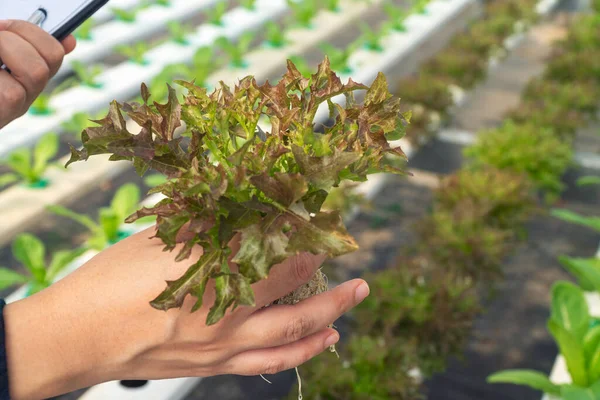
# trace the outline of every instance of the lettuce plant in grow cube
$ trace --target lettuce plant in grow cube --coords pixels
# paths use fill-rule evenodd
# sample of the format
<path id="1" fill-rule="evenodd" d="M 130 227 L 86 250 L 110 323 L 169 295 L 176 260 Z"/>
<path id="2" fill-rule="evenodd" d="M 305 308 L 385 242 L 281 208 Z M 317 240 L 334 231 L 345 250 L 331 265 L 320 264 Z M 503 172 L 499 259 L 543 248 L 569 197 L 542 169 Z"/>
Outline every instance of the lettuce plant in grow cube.
<path id="1" fill-rule="evenodd" d="M 49 264 L 46 263 L 46 250 L 44 244 L 35 236 L 28 234 L 21 234 L 16 238 L 12 244 L 12 253 L 14 258 L 19 261 L 27 273 L 23 274 L 7 268 L 0 268 L 0 289 L 5 289 L 16 285 L 27 284 L 28 288 L 27 293 L 29 295 L 36 293 L 51 285 L 58 276 L 65 268 L 85 251 L 85 249 L 79 249 L 72 251 L 59 251 L 53 254 Z"/>
<path id="2" fill-rule="evenodd" d="M 565 361 L 572 383 L 568 384 L 555 384 L 543 373 L 531 370 L 508 370 L 499 372 L 489 377 L 488 381 L 492 383 L 510 383 L 527 386 L 565 400 L 586 399 L 596 399 L 600 397 L 600 326 L 592 327 L 588 306 L 583 292 L 579 287 L 568 282 L 558 282 L 553 286 L 552 295 L 551 316 L 548 322 L 548 329 L 554 338 Z"/>
<path id="3" fill-rule="evenodd" d="M 43 188 L 47 186 L 49 181 L 44 178 L 44 174 L 50 165 L 50 160 L 58 153 L 58 137 L 54 134 L 48 134 L 41 138 L 32 150 L 27 148 L 18 149 L 14 151 L 8 156 L 6 160 L 0 162 L 0 165 L 6 165 L 11 171 L 0 176 L 0 187 L 4 186 L 17 182 L 22 182 L 31 188 Z"/>
<path id="4" fill-rule="evenodd" d="M 90 231 L 91 235 L 87 242 L 87 246 L 93 249 L 100 251 L 124 238 L 128 236 L 128 232 L 123 230 L 121 226 L 126 218 L 138 207 L 140 199 L 140 189 L 134 184 L 125 184 L 118 189 L 113 198 L 109 207 L 100 208 L 97 221 L 95 221 L 86 215 L 77 213 L 62 206 L 56 205 L 49 206 L 48 210 L 60 216 L 67 217 L 84 226 Z"/>
<path id="5" fill-rule="evenodd" d="M 95 127 L 82 132 L 83 150 L 72 149 L 70 164 L 98 154 L 111 154 L 111 160 L 130 160 L 141 176 L 152 169 L 167 176 L 167 182 L 153 189 L 150 193 L 162 193 L 166 198 L 151 208 L 143 208 L 128 218 L 128 223 L 150 215 L 157 215 L 156 236 L 164 242 L 166 251 L 172 251 L 183 237 L 183 244 L 175 256 L 177 261 L 189 260 L 193 248 L 200 246 L 205 250 L 200 258 L 188 261 L 189 269 L 181 278 L 171 282 L 150 304 L 160 310 L 180 307 L 188 293 L 197 298 L 193 311 L 201 307 L 205 289 L 210 279 L 215 281 L 216 299 L 207 317 L 207 324 L 217 323 L 231 306 L 254 305 L 254 295 L 250 285 L 267 277 L 271 268 L 293 255 L 306 252 L 334 257 L 357 250 L 357 243 L 347 232 L 338 212 L 321 210 L 330 191 L 344 181 L 364 181 L 369 174 L 380 172 L 405 173 L 393 163 L 406 157 L 400 148 L 393 148 L 387 141 L 403 136 L 406 120 L 400 112 L 400 100 L 389 93 L 385 77 L 381 73 L 370 87 L 349 80 L 345 85 L 332 70 L 327 58 L 310 78 L 305 78 L 289 61 L 287 71 L 277 84 L 258 84 L 253 77 L 243 78 L 232 88 L 222 83 L 210 94 L 205 89 L 183 81 L 177 83 L 189 89 L 181 104 L 172 88 L 166 104 L 148 105 L 149 91 L 142 85 L 143 104 L 120 104 L 113 101 L 108 115 Z M 314 119 L 320 106 L 328 107 L 334 122 L 318 134 Z M 138 134 L 127 129 L 123 112 L 142 127 Z M 346 97 L 346 106 L 336 105 L 331 100 L 340 94 Z M 183 119 L 187 129 L 181 137 L 174 134 Z M 234 251 L 229 244 L 237 235 L 241 247 Z M 232 270 L 227 261 L 231 258 L 239 267 L 239 273 Z M 365 95 L 362 104 L 355 100 L 355 91 Z M 291 293 L 286 299 L 296 301 L 303 298 Z M 259 127 L 261 118 L 269 121 L 269 127 Z M 321 273 L 314 277 L 322 281 L 313 287 L 323 288 Z"/>

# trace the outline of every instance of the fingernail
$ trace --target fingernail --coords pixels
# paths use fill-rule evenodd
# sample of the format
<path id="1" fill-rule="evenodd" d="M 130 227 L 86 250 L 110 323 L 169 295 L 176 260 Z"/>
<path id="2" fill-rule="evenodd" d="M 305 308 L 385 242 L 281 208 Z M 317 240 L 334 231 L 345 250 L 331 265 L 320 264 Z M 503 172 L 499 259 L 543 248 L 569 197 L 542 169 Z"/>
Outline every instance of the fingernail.
<path id="1" fill-rule="evenodd" d="M 356 303 L 360 303 L 361 302 L 369 295 L 370 291 L 369 286 L 365 283 L 361 283 L 357 288 L 355 292 L 355 299 Z"/>
<path id="2" fill-rule="evenodd" d="M 332 334 L 326 339 L 325 343 L 325 347 L 329 347 L 335 344 L 339 341 L 339 334 L 335 333 L 333 334 Z"/>

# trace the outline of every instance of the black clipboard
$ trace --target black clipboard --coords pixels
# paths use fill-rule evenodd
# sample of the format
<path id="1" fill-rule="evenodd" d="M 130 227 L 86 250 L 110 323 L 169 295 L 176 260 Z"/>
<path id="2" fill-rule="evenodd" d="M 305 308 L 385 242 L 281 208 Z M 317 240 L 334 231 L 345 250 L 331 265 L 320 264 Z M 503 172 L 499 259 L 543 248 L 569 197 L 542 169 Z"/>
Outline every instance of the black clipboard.
<path id="1" fill-rule="evenodd" d="M 109 0 L 96 0 L 87 5 L 54 31 L 53 30 L 52 34 L 57 40 L 61 41 L 64 39 L 74 31 L 101 8 L 108 3 Z"/>

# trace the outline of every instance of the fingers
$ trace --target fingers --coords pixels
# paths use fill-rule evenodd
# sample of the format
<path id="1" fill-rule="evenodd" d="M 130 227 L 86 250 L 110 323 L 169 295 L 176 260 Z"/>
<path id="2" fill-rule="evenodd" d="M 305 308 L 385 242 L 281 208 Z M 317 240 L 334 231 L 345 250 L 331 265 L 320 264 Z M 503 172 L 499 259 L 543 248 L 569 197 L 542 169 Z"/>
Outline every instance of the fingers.
<path id="1" fill-rule="evenodd" d="M 11 71 L 12 78 L 20 83 L 26 91 L 26 103 L 31 103 L 36 96 L 42 91 L 50 76 L 50 72 L 49 67 L 33 46 L 17 34 L 7 31 L 0 31 L 0 57 L 6 65 Z"/>
<path id="2" fill-rule="evenodd" d="M 284 345 L 296 342 L 321 330 L 330 325 L 342 315 L 363 301 L 369 295 L 369 289 L 367 283 L 359 278 L 345 283 L 332 290 L 305 300 L 293 306 L 272 306 L 259 311 L 250 316 L 244 324 L 238 328 L 238 337 L 245 341 L 245 350 L 257 349 Z"/>
<path id="3" fill-rule="evenodd" d="M 52 76 L 57 72 L 61 65 L 65 54 L 65 49 L 61 43 L 48 33 L 41 28 L 33 24 L 24 21 L 12 20 L 5 27 L 4 32 L 11 32 L 19 36 L 33 47 L 45 62 L 50 72 L 49 75 Z"/>
<path id="4" fill-rule="evenodd" d="M 290 293 L 302 285 L 310 281 L 327 257 L 323 255 L 315 255 L 308 253 L 301 253 L 272 268 L 267 279 L 265 279 L 252 286 L 256 297 L 256 307 L 241 309 L 247 312 L 251 313 Z"/>
<path id="5" fill-rule="evenodd" d="M 253 376 L 263 374 L 275 374 L 298 366 L 304 363 L 323 352 L 324 350 L 338 342 L 340 336 L 335 330 L 327 328 L 291 344 L 259 350 L 253 350 L 242 353 L 229 360 L 224 367 L 230 373 L 241 375 Z"/>
<path id="6" fill-rule="evenodd" d="M 62 41 L 62 45 L 66 54 L 70 53 L 75 49 L 76 45 L 76 40 L 74 36 L 70 34 L 67 38 Z"/>

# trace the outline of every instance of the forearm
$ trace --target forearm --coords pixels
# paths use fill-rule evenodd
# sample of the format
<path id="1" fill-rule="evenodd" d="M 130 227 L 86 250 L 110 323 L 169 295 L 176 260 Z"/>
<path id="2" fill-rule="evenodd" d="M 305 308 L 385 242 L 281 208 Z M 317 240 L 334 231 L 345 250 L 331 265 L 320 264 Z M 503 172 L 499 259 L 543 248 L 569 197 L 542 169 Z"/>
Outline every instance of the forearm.
<path id="1" fill-rule="evenodd" d="M 15 400 L 47 398 L 92 385 L 110 379 L 112 367 L 105 365 L 109 355 L 105 354 L 95 331 L 97 325 L 91 319 L 103 317 L 99 315 L 92 315 L 94 310 L 80 310 L 77 303 L 61 295 L 64 291 L 50 290 L 9 305 L 5 309 L 6 346 L 11 398 Z"/>

